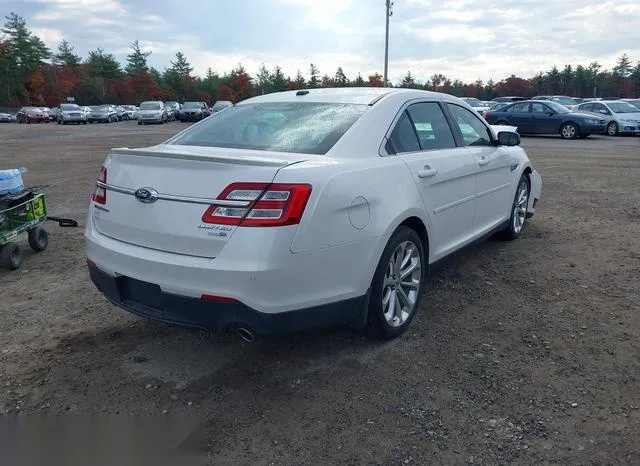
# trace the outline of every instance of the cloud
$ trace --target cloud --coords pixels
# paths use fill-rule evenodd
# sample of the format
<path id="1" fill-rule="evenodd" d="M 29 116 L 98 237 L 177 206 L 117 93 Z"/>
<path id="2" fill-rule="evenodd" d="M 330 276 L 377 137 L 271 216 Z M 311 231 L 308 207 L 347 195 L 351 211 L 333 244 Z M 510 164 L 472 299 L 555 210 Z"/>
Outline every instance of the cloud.
<path id="1" fill-rule="evenodd" d="M 364 77 L 374 72 L 382 72 L 384 57 L 384 2 L 368 0 L 253 0 L 246 2 L 231 2 L 224 0 L 2 0 L 4 9 L 25 16 L 30 27 L 54 50 L 62 38 L 68 40 L 82 56 L 100 46 L 124 62 L 131 43 L 138 39 L 144 50 L 152 51 L 150 63 L 162 71 L 179 50 L 185 53 L 197 73 L 203 75 L 209 67 L 223 74 L 241 63 L 253 74 L 263 62 L 271 68 L 279 64 L 285 73 L 292 76 L 300 69 L 306 75 L 312 62 L 324 73 L 333 75 L 339 65 L 352 78 L 360 71 Z M 584 0 L 577 3 L 573 0 L 542 1 L 538 0 L 447 0 L 395 0 L 390 25 L 390 78 L 397 83 L 408 70 L 422 82 L 437 73 L 467 81 L 501 79 L 512 74 L 528 77 L 554 66 L 587 64 L 596 60 L 608 68 L 615 65 L 616 58 L 626 52 L 635 60 L 640 60 L 640 4 L 635 0 Z"/>

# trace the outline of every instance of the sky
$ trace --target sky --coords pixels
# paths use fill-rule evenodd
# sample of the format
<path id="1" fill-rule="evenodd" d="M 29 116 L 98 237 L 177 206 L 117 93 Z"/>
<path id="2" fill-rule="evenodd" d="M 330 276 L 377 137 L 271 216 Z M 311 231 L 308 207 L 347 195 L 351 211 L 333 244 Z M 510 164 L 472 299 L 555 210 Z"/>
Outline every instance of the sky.
<path id="1" fill-rule="evenodd" d="M 334 75 L 340 65 L 351 80 L 359 71 L 364 77 L 375 72 L 384 72 L 385 0 L 0 0 L 0 13 L 14 12 L 24 17 L 29 28 L 54 50 L 64 37 L 83 58 L 91 50 L 101 47 L 124 63 L 131 43 L 138 39 L 144 50 L 151 51 L 149 63 L 160 70 L 167 67 L 177 51 L 183 52 L 197 74 L 203 75 L 209 67 L 221 74 L 241 63 L 253 75 L 263 62 L 270 70 L 277 64 L 292 78 L 299 69 L 307 77 L 310 63 L 314 63 L 322 74 Z M 408 70 L 421 82 L 436 73 L 470 82 L 480 79 L 498 81 L 512 74 L 528 78 L 553 66 L 588 64 L 595 60 L 610 69 L 621 54 L 626 53 L 636 62 L 640 60 L 640 2 L 636 0 L 395 0 L 390 20 L 389 79 L 396 84 Z"/>

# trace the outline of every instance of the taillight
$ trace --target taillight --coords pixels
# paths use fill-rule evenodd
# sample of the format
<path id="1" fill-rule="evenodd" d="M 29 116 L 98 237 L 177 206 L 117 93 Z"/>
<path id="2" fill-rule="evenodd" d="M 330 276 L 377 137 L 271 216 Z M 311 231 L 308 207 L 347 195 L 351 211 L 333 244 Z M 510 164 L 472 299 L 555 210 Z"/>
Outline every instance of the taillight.
<path id="1" fill-rule="evenodd" d="M 300 222 L 312 190 L 311 186 L 306 184 L 234 183 L 226 187 L 217 198 L 221 203 L 213 203 L 204 214 L 202 218 L 203 223 L 241 226 L 246 227 L 265 227 L 294 225 Z M 239 201 L 237 206 L 227 201 Z"/>
<path id="2" fill-rule="evenodd" d="M 488 120 L 490 113 L 489 111 L 485 111 L 483 115 L 484 119 L 488 121 Z"/>
<path id="3" fill-rule="evenodd" d="M 101 186 L 98 184 L 96 187 L 94 192 L 92 196 L 92 200 L 97 204 L 104 205 L 106 204 L 106 196 L 107 198 L 106 188 Z M 107 182 L 107 169 L 103 166 L 100 171 L 97 181 L 106 184 Z"/>

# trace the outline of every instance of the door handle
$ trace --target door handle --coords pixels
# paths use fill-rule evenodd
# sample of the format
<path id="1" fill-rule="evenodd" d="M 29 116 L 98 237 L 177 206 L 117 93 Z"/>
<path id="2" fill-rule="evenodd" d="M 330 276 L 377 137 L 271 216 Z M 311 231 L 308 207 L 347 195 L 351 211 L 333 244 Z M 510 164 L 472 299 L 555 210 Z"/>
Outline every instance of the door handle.
<path id="1" fill-rule="evenodd" d="M 485 166 L 489 164 L 490 160 L 486 157 L 481 157 L 478 162 L 479 165 L 481 166 Z"/>
<path id="2" fill-rule="evenodd" d="M 437 174 L 437 169 L 432 168 L 428 165 L 426 165 L 423 170 L 419 170 L 418 173 L 418 177 L 420 178 L 424 178 L 431 177 Z"/>

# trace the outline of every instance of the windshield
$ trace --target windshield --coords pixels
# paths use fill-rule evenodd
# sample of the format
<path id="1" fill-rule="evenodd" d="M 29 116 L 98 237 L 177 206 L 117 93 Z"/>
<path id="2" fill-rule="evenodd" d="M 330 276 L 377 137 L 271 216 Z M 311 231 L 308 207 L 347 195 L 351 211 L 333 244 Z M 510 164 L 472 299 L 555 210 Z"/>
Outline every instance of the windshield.
<path id="1" fill-rule="evenodd" d="M 229 108 L 223 112 L 218 113 L 180 134 L 167 144 L 233 148 L 313 154 L 321 155 L 327 153 L 344 134 L 367 109 L 368 105 L 324 103 L 278 102 L 280 103 L 265 103 L 245 104 Z"/>
<path id="2" fill-rule="evenodd" d="M 183 108 L 187 109 L 192 108 L 200 108 L 201 106 L 201 104 L 197 102 L 186 102 L 183 106 Z"/>
<path id="3" fill-rule="evenodd" d="M 557 102 L 563 105 L 576 105 L 577 103 L 575 100 L 569 97 L 554 97 L 553 96 L 552 101 Z"/>
<path id="4" fill-rule="evenodd" d="M 545 104 L 552 108 L 556 113 L 570 113 L 570 110 L 568 109 L 564 106 L 554 101 L 549 101 L 545 102 Z"/>
<path id="5" fill-rule="evenodd" d="M 157 102 L 142 102 L 139 108 L 141 110 L 160 110 L 161 108 L 160 104 Z"/>
<path id="6" fill-rule="evenodd" d="M 62 111 L 81 111 L 81 109 L 78 105 L 72 104 L 61 104 L 60 107 Z"/>
<path id="7" fill-rule="evenodd" d="M 609 103 L 607 104 L 611 111 L 615 113 L 640 113 L 640 109 L 629 103 L 625 102 L 616 102 L 614 103 Z"/>
<path id="8" fill-rule="evenodd" d="M 478 99 L 474 98 L 466 98 L 462 99 L 465 100 L 470 106 L 475 107 L 482 107 L 486 106 Z"/>

